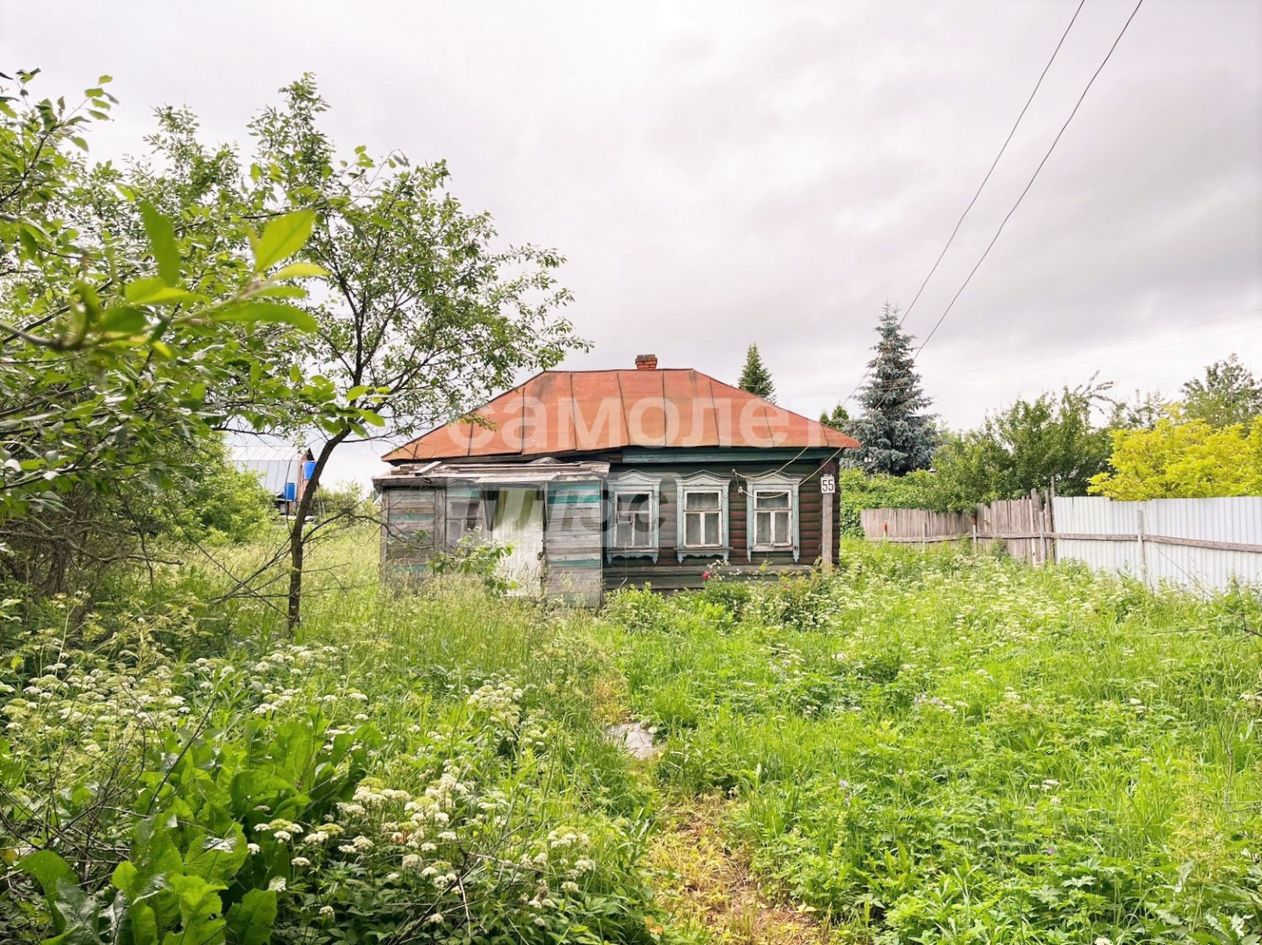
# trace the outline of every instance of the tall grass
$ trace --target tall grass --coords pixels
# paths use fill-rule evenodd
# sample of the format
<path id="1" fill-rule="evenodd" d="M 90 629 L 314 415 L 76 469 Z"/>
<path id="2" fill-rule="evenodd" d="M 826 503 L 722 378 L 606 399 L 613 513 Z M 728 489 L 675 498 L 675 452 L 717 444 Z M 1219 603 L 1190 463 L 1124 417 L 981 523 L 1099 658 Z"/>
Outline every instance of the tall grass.
<path id="1" fill-rule="evenodd" d="M 1096 577 L 1074 566 L 1035 570 L 1001 559 L 872 547 L 847 545 L 839 572 L 748 592 L 718 587 L 693 597 L 662 599 L 631 592 L 614 602 L 610 641 L 618 653 L 635 711 L 670 734 L 658 774 L 666 787 L 691 794 L 722 787 L 741 798 L 739 824 L 763 873 L 850 929 L 858 940 L 933 942 L 1137 942 L 1246 941 L 1262 928 L 1262 728 L 1257 693 L 1262 687 L 1262 641 L 1247 629 L 1257 626 L 1258 600 L 1242 591 L 1208 603 L 1173 592 L 1152 594 L 1129 582 Z"/>
<path id="2" fill-rule="evenodd" d="M 674 927 L 654 901 L 642 852 L 671 797 L 730 793 L 733 829 L 758 875 L 830 921 L 841 940 L 926 943 L 1245 942 L 1262 926 L 1262 605 L 1243 590 L 1208 602 L 1062 566 L 1038 570 L 998 558 L 847 544 L 836 572 L 753 587 L 719 581 L 697 594 L 619 593 L 601 615 L 497 596 L 459 579 L 404 593 L 378 585 L 376 534 L 352 531 L 314 550 L 302 625 L 291 641 L 278 598 L 222 598 L 263 549 L 240 548 L 215 565 L 197 558 L 123 587 L 84 621 L 75 601 L 43 601 L 20 626 L 9 620 L 0 694 L 6 730 L 0 748 L 0 941 L 52 935 L 59 907 L 17 863 L 37 847 L 67 859 L 85 897 L 71 905 L 102 930 L 182 869 L 212 840 L 242 858 L 214 893 L 225 913 L 273 898 L 273 941 L 692 942 L 697 930 Z M 606 725 L 633 716 L 655 725 L 667 749 L 648 769 L 635 765 L 602 736 Z M 189 937 L 176 909 L 169 930 Z"/>

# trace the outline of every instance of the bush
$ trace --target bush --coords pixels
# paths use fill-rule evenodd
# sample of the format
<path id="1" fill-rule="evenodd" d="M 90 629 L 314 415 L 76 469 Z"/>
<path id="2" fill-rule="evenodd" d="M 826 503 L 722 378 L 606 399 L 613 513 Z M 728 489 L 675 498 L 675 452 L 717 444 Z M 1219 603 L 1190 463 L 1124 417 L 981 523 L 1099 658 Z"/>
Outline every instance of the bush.
<path id="1" fill-rule="evenodd" d="M 899 476 L 880 474 L 866 474 L 860 468 L 841 469 L 838 480 L 842 535 L 863 538 L 860 513 L 864 508 L 925 508 L 931 505 L 933 474 L 922 470 Z"/>

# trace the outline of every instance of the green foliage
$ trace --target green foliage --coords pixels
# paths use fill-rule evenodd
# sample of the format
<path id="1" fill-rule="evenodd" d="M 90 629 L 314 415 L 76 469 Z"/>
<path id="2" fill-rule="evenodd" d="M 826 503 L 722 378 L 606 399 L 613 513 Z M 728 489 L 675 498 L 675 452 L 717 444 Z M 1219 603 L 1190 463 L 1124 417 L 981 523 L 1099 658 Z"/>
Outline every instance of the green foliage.
<path id="1" fill-rule="evenodd" d="M 513 549 L 506 545 L 483 541 L 476 535 L 466 535 L 456 548 L 448 552 L 440 552 L 431 556 L 427 566 L 431 573 L 438 576 L 461 575 L 474 577 L 491 593 L 504 594 L 516 586 L 514 582 L 504 579 L 501 575 L 501 564 Z"/>
<path id="2" fill-rule="evenodd" d="M 878 342 L 874 347 L 876 354 L 868 366 L 869 376 L 860 396 L 861 416 L 849 423 L 845 431 L 857 439 L 861 445 L 852 458 L 865 472 L 898 475 L 929 467 L 937 437 L 931 417 L 925 412 L 931 401 L 924 393 L 915 366 L 910 336 L 901 329 L 897 310 L 887 303 L 877 324 Z"/>
<path id="3" fill-rule="evenodd" d="M 775 399 L 775 386 L 771 375 L 764 363 L 756 344 L 750 344 L 747 350 L 746 359 L 738 383 L 738 387 L 755 395 L 774 403 Z"/>
<path id="4" fill-rule="evenodd" d="M 1228 358 L 1211 364 L 1205 370 L 1204 377 L 1191 380 L 1182 386 L 1184 416 L 1192 420 L 1201 420 L 1215 427 L 1225 427 L 1239 424 L 1247 425 L 1262 414 L 1262 382 L 1234 355 Z"/>
<path id="5" fill-rule="evenodd" d="M 231 461 L 221 439 L 213 436 L 202 440 L 196 456 L 183 465 L 183 475 L 172 487 L 159 494 L 154 512 L 154 531 L 175 543 L 198 542 L 239 544 L 257 538 L 278 521 L 274 499 L 263 487 L 257 475 L 237 468 Z"/>
<path id="6" fill-rule="evenodd" d="M 838 476 L 838 488 L 842 534 L 854 537 L 863 537 L 860 514 L 863 509 L 876 508 L 924 508 L 933 506 L 937 493 L 933 474 L 927 471 L 919 470 L 900 476 L 881 474 L 867 474 L 858 468 L 842 468 Z"/>
<path id="7" fill-rule="evenodd" d="M 1257 495 L 1262 494 L 1262 416 L 1256 417 L 1248 426 L 1237 424 L 1216 428 L 1201 419 L 1182 420 L 1178 412 L 1159 420 L 1152 429 L 1117 430 L 1112 433 L 1113 452 L 1109 459 L 1109 469 L 1091 478 L 1090 492 L 1120 500 Z"/>
<path id="8" fill-rule="evenodd" d="M 256 336 L 229 327 L 243 322 L 263 326 L 286 324 L 310 331 L 315 321 L 289 303 L 263 300 L 271 294 L 304 294 L 286 281 L 293 275 L 270 272 L 283 255 L 256 258 L 252 266 L 239 257 L 207 251 L 205 216 L 197 207 L 178 208 L 179 227 L 149 199 L 140 183 L 125 184 L 113 170 L 90 168 L 79 152 L 87 150 L 82 131 L 89 116 L 104 118 L 115 101 L 99 88 L 86 90 L 88 116 L 57 101 L 30 101 L 31 73 L 20 73 L 13 82 L 0 81 L 0 298 L 1 401 L 7 404 L 0 431 L 0 520 L 53 506 L 77 489 L 101 489 L 120 467 L 141 467 L 175 442 L 190 443 L 242 409 L 235 401 L 244 382 L 256 402 L 295 399 L 284 379 L 271 378 L 259 367 L 266 351 Z M 313 215 L 306 211 L 269 221 L 263 230 L 309 233 Z M 219 239 L 248 232 L 242 220 L 214 219 Z M 290 255 L 302 245 L 292 241 L 279 248 Z M 160 467 L 151 471 L 157 483 L 165 473 Z"/>
<path id="9" fill-rule="evenodd" d="M 1040 942 L 1251 943 L 1262 922 L 1262 863 L 1254 840 L 1262 834 L 1262 694 L 1262 640 L 1252 633 L 1262 601 L 1245 591 L 1207 602 L 1173 593 L 1154 595 L 1131 582 L 1093 576 L 1081 567 L 1029 568 L 1010 560 L 847 543 L 836 573 L 754 585 L 738 619 L 717 620 L 701 595 L 676 595 L 650 609 L 638 591 L 611 603 L 609 641 L 626 675 L 633 713 L 669 736 L 654 773 L 668 790 L 702 794 L 721 788 L 737 798 L 735 844 L 745 844 L 762 881 L 832 919 L 840 941 L 989 943 Z"/>
<path id="10" fill-rule="evenodd" d="M 1058 495 L 1085 495 L 1091 478 L 1104 468 L 1110 449 L 1110 431 L 1092 424 L 1091 412 L 1098 390 L 1091 388 L 1064 389 L 1059 397 L 1046 393 L 1033 401 L 1019 400 L 1001 412 L 989 416 L 979 429 L 948 437 L 934 454 L 935 478 L 933 482 L 932 507 L 948 509 L 968 509 L 977 504 L 1027 495 L 1031 489 L 1046 489 L 1054 482 Z"/>
<path id="11" fill-rule="evenodd" d="M 823 424 L 844 432 L 848 429 L 851 418 L 844 405 L 839 403 L 833 407 L 831 411 L 822 412 L 818 421 Z"/>
<path id="12" fill-rule="evenodd" d="M 239 615 L 236 637 L 222 654 L 175 659 L 142 630 L 90 645 L 68 644 L 64 628 L 71 609 L 30 624 L 17 641 L 16 659 L 0 667 L 0 712 L 8 725 L 0 749 L 0 861 L 23 866 L 5 873 L 6 897 L 0 897 L 0 938 L 6 941 L 214 943 L 412 941 L 649 943 L 650 896 L 637 866 L 648 824 L 649 798 L 620 752 L 601 738 L 602 710 L 591 695 L 613 671 L 577 616 L 497 599 L 466 583 L 433 589 L 422 598 L 386 593 L 369 580 L 376 536 L 360 532 L 313 563 L 328 593 L 312 597 L 301 643 L 274 644 L 284 618 L 263 606 Z M 181 577 L 201 592 L 217 573 L 186 567 Z M 210 608 L 187 615 L 193 624 L 216 616 Z"/>

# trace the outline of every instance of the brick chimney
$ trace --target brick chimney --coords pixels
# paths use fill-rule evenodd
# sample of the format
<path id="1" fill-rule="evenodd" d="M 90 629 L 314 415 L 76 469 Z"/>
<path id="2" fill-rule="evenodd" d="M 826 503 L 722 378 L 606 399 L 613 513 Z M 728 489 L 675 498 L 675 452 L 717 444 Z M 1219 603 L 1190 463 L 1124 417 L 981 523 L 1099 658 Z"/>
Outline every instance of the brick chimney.
<path id="1" fill-rule="evenodd" d="M 657 356 L 654 354 L 641 354 L 636 356 L 635 363 L 636 369 L 642 371 L 655 370 L 657 367 Z"/>

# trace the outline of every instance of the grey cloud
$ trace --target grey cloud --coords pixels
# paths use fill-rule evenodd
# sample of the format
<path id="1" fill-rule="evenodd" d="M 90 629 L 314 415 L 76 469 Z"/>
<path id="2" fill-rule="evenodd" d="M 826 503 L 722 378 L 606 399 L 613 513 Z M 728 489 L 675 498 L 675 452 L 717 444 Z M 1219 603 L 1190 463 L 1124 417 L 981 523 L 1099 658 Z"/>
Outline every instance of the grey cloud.
<path id="1" fill-rule="evenodd" d="M 97 135 L 98 154 L 136 148 L 154 104 L 186 103 L 203 117 L 208 137 L 244 139 L 244 123 L 282 84 L 307 69 L 320 75 L 338 141 L 450 161 L 454 191 L 471 206 L 491 208 L 506 239 L 554 245 L 570 258 L 564 277 L 578 297 L 570 315 L 597 348 L 571 362 L 573 367 L 628 366 L 637 350 L 655 350 L 663 362 L 733 378 L 747 343 L 759 341 L 787 405 L 812 414 L 850 392 L 867 360 L 874 319 L 886 298 L 906 306 L 1006 133 L 1073 9 L 1072 2 L 842 3 L 420 3 L 171 5 L 29 4 L 0 0 L 0 61 L 44 66 L 48 91 L 80 89 L 104 70 L 116 74 L 123 119 Z M 1013 397 L 1083 379 L 1097 368 L 1121 387 L 1173 390 L 1207 361 L 1235 350 L 1262 369 L 1262 314 L 1170 333 L 1171 329 L 1262 305 L 1262 7 L 1255 3 L 1147 0 L 1065 137 L 989 259 L 921 358 L 927 387 L 946 422 L 965 426 Z M 1131 0 L 1089 0 L 1003 163 L 907 324 L 918 336 L 927 333 L 1006 212 L 1132 6 Z"/>

